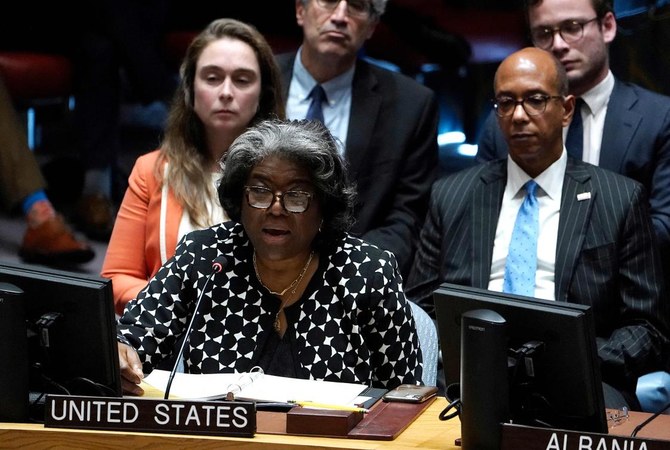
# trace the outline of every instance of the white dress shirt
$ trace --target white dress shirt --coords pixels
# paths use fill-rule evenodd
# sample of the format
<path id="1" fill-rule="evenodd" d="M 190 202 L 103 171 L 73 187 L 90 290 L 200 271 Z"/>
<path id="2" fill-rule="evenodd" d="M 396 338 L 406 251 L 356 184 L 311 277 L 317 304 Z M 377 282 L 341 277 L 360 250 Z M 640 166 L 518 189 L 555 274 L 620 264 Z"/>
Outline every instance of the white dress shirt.
<path id="1" fill-rule="evenodd" d="M 610 70 L 604 79 L 597 85 L 581 96 L 585 103 L 581 111 L 575 111 L 575 114 L 582 113 L 584 138 L 583 143 L 583 152 L 582 159 L 586 162 L 596 165 L 599 164 L 605 117 L 607 112 L 607 107 L 614 85 L 614 78 Z M 567 136 L 569 125 L 563 129 L 564 143 Z"/>
<path id="2" fill-rule="evenodd" d="M 564 147 L 561 157 L 534 179 L 539 187 L 536 192 L 539 208 L 539 227 L 535 297 L 551 300 L 555 300 L 554 277 L 555 267 L 557 238 L 563 181 L 567 164 L 567 153 Z M 531 178 L 508 156 L 507 165 L 508 175 L 496 232 L 492 257 L 491 272 L 488 289 L 502 292 L 507 255 L 517 214 L 526 194 L 523 187 Z"/>
<path id="3" fill-rule="evenodd" d="M 325 124 L 335 138 L 339 141 L 337 145 L 342 155 L 346 146 L 346 141 L 350 116 L 352 91 L 352 83 L 355 66 L 342 74 L 321 84 L 327 96 L 327 101 L 322 106 Z M 311 102 L 309 95 L 317 83 L 301 62 L 301 49 L 298 49 L 293 69 L 293 75 L 289 87 L 286 109 L 287 118 L 294 120 L 305 118 Z"/>

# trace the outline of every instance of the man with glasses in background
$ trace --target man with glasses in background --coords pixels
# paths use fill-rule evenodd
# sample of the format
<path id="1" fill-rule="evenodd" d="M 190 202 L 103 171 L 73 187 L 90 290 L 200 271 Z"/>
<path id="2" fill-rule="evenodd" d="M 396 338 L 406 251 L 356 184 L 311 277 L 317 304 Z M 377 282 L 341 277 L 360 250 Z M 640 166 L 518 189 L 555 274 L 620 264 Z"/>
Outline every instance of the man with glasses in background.
<path id="1" fill-rule="evenodd" d="M 394 253 L 403 275 L 407 275 L 415 251 L 417 238 L 427 210 L 430 188 L 437 175 L 438 167 L 437 128 L 439 114 L 435 92 L 402 74 L 381 68 L 360 58 L 360 52 L 366 40 L 371 37 L 385 9 L 388 0 L 296 0 L 296 20 L 303 30 L 303 43 L 297 52 L 278 56 L 287 102 L 287 117 L 291 119 L 320 119 L 340 142 L 351 176 L 357 187 L 358 197 L 354 213 L 356 221 L 351 231 L 366 240 Z"/>
<path id="2" fill-rule="evenodd" d="M 567 71 L 570 94 L 582 100 L 572 125 L 563 129 L 568 152 L 577 158 L 627 176 L 642 183 L 649 197 L 651 215 L 661 252 L 666 279 L 670 279 L 670 98 L 617 79 L 610 70 L 608 48 L 618 31 L 612 0 L 527 0 L 526 15 L 532 41 L 535 46 L 551 52 L 558 58 Z M 484 126 L 480 139 L 477 160 L 481 162 L 506 157 L 508 148 L 492 113 Z"/>
<path id="3" fill-rule="evenodd" d="M 606 407 L 639 409 L 634 393 L 637 376 L 664 367 L 668 332 L 668 304 L 665 300 L 659 259 L 644 187 L 636 181 L 569 156 L 563 143 L 562 128 L 569 124 L 575 110 L 575 97 L 568 94 L 568 82 L 565 68 L 550 52 L 530 47 L 512 54 L 500 64 L 494 79 L 494 109 L 499 128 L 509 148 L 509 156 L 460 171 L 436 182 L 431 195 L 431 204 L 410 276 L 406 284 L 406 296 L 434 315 L 433 292 L 444 282 L 551 300 L 591 305 L 605 391 Z"/>

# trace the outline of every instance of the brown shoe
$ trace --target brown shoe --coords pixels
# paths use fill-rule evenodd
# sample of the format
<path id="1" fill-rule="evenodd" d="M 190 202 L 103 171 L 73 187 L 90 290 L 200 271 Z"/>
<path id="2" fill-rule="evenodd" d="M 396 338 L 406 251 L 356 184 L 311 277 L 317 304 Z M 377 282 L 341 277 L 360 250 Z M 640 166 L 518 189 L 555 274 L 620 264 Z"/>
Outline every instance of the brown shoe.
<path id="1" fill-rule="evenodd" d="M 34 228 L 29 227 L 26 231 L 22 244 L 19 250 L 19 254 L 26 262 L 57 266 L 76 264 L 88 262 L 95 256 L 94 252 L 88 244 L 77 239 L 60 215 L 57 215 Z"/>
<path id="2" fill-rule="evenodd" d="M 105 196 L 101 195 L 86 195 L 79 200 L 75 213 L 74 222 L 79 230 L 85 233 L 91 239 L 104 242 L 109 240 L 113 228 L 115 217 L 114 206 L 110 200 Z"/>

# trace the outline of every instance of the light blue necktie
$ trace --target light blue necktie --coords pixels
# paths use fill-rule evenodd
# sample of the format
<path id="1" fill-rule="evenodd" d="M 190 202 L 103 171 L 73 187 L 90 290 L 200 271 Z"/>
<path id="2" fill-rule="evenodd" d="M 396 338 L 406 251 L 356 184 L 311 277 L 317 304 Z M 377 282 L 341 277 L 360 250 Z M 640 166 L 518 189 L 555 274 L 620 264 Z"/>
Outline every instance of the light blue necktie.
<path id="1" fill-rule="evenodd" d="M 321 85 L 317 84 L 312 90 L 309 95 L 311 99 L 311 103 L 307 112 L 306 119 L 313 120 L 319 120 L 323 124 L 325 124 L 324 119 L 322 107 L 322 103 L 327 100 L 326 93 Z"/>
<path id="2" fill-rule="evenodd" d="M 525 184 L 526 195 L 517 215 L 508 252 L 505 269 L 503 288 L 503 292 L 533 297 L 535 292 L 535 278 L 537 267 L 537 244 L 539 224 L 539 207 L 535 193 L 538 185 L 535 181 L 531 180 Z"/>

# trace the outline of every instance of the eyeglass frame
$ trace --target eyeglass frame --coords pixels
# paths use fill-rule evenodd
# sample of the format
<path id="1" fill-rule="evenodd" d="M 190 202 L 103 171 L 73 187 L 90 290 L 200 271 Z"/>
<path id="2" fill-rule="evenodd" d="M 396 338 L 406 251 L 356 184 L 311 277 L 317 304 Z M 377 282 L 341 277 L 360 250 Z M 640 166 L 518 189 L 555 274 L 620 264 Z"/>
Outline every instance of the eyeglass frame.
<path id="1" fill-rule="evenodd" d="M 366 3 L 368 9 L 359 11 L 351 8 L 349 0 L 339 0 L 335 3 L 333 0 L 334 5 L 330 7 L 322 2 L 324 0 L 314 0 L 315 3 L 321 8 L 330 12 L 334 11 L 339 5 L 342 1 L 346 1 L 347 5 L 347 15 L 352 16 L 350 17 L 367 18 L 376 15 L 374 7 L 371 1 L 361 0 L 359 1 Z"/>
<path id="2" fill-rule="evenodd" d="M 512 108 L 506 113 L 504 113 L 500 110 L 499 99 L 495 98 L 491 99 L 493 103 L 493 108 L 496 115 L 501 118 L 512 116 L 518 105 L 521 105 L 525 113 L 529 116 L 538 116 L 544 114 L 546 111 L 547 106 L 550 100 L 559 99 L 564 99 L 564 96 L 543 94 L 536 93 L 524 97 L 520 100 L 514 99 L 511 97 L 504 97 L 510 99 L 513 104 Z M 534 97 L 542 97 L 544 104 L 541 111 L 533 112 L 529 112 L 526 108 L 526 101 Z"/>
<path id="3" fill-rule="evenodd" d="M 249 185 L 244 186 L 246 195 L 247 203 L 250 207 L 257 209 L 268 209 L 272 207 L 277 199 L 284 210 L 293 214 L 301 214 L 307 211 L 311 204 L 311 200 L 315 194 L 301 190 L 290 190 L 283 192 L 276 192 L 269 188 L 263 186 Z M 285 204 L 285 195 L 290 193 L 293 194 L 302 194 L 307 196 L 307 203 L 304 210 L 300 211 L 292 211 L 287 208 Z M 274 196 L 268 206 L 256 206 L 251 203 L 249 195 L 252 189 L 268 192 Z"/>
<path id="4" fill-rule="evenodd" d="M 624 406 L 620 409 L 612 410 L 606 412 L 606 417 L 608 424 L 608 428 L 613 428 L 629 420 L 629 411 L 628 407 Z"/>
<path id="5" fill-rule="evenodd" d="M 536 47 L 546 50 L 552 47 L 555 34 L 558 33 L 563 41 L 569 44 L 577 42 L 584 37 L 584 26 L 595 21 L 600 21 L 600 17 L 597 16 L 588 20 L 578 20 L 574 19 L 561 22 L 559 25 L 552 27 L 538 27 L 548 39 L 548 42 L 546 46 L 539 45 L 535 37 L 535 32 L 539 29 L 531 30 L 530 35 L 531 40 Z M 563 33 L 564 31 L 563 27 L 568 25 L 579 25 L 579 35 L 578 37 L 566 39 Z"/>

